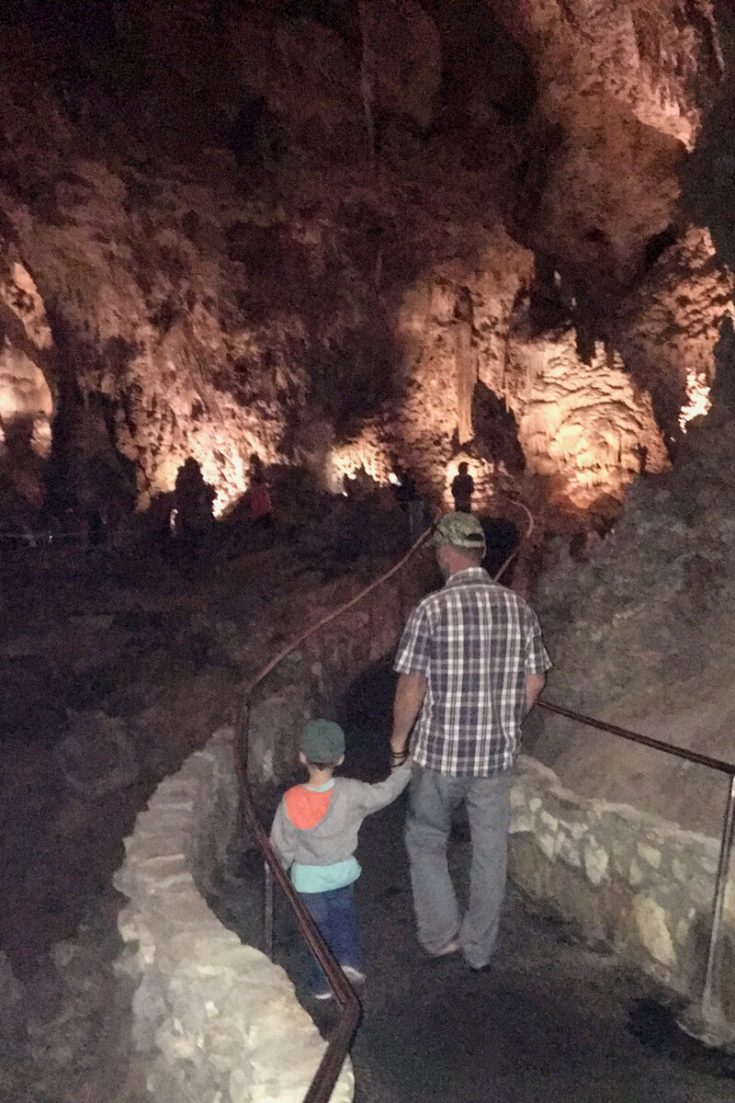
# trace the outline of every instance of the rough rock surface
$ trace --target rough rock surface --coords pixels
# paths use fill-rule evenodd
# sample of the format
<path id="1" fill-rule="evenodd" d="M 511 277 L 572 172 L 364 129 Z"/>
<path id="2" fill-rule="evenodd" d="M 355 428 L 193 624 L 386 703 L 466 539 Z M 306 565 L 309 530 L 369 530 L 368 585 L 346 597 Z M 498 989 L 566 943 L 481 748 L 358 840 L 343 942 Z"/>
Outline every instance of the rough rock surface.
<path id="1" fill-rule="evenodd" d="M 29 405 L 39 435 L 54 412 L 50 481 L 58 498 L 124 510 L 170 488 L 185 456 L 196 456 L 222 510 L 243 492 L 253 449 L 268 462 L 303 463 L 326 481 L 363 466 L 382 479 L 397 457 L 413 467 L 425 492 L 440 500 L 465 448 L 487 497 L 494 481 L 517 483 L 525 459 L 533 472 L 539 447 L 552 458 L 548 494 L 571 506 L 621 492 L 631 476 L 628 449 L 601 446 L 593 495 L 588 462 L 577 485 L 574 454 L 535 428 L 531 446 L 517 427 L 530 413 L 523 399 L 528 359 L 565 343 L 570 382 L 588 375 L 600 341 L 608 363 L 636 381 L 623 398 L 631 431 L 653 456 L 675 427 L 687 384 L 682 358 L 709 381 L 712 344 L 729 286 L 706 237 L 692 238 L 679 203 L 677 168 L 696 138 L 721 72 L 720 48 L 710 4 L 677 0 L 459 4 L 394 0 L 387 4 L 195 3 L 173 16 L 170 3 L 61 6 L 40 26 L 31 0 L 18 0 L 14 20 L 0 24 L 3 238 L 7 284 L 18 264 L 50 327 L 51 345 L 35 343 L 11 297 L 4 296 L 5 361 L 28 357 L 17 379 L 34 379 L 34 401 L 7 387 L 2 426 Z M 576 452 L 594 454 L 612 401 L 602 382 L 575 413 Z"/>
<path id="2" fill-rule="evenodd" d="M 735 644 L 735 523 L 731 509 L 735 455 L 731 455 L 733 436 L 733 335 L 729 321 L 717 350 L 719 364 L 712 411 L 707 417 L 690 425 L 671 472 L 660 477 L 644 476 L 633 485 L 615 529 L 581 561 L 559 547 L 557 563 L 544 575 L 537 601 L 557 666 L 550 679 L 548 697 L 581 712 L 617 722 L 724 759 L 733 759 L 731 654 Z M 613 737 L 574 730 L 560 719 L 548 720 L 532 752 L 552 766 L 571 789 L 612 800 L 626 800 L 689 828 L 719 834 L 725 795 L 723 779 L 710 771 L 633 746 L 621 746 Z"/>

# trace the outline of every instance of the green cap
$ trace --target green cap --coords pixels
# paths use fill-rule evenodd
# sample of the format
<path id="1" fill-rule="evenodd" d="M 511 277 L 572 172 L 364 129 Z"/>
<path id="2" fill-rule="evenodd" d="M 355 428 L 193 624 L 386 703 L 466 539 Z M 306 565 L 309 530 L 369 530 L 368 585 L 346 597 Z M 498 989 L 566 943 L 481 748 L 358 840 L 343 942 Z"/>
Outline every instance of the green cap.
<path id="1" fill-rule="evenodd" d="M 301 742 L 301 749 L 306 758 L 311 762 L 321 764 L 336 764 L 345 752 L 345 737 L 342 728 L 334 722 L 320 718 L 308 722 L 303 731 Z"/>
<path id="2" fill-rule="evenodd" d="M 460 548 L 469 548 L 484 549 L 486 545 L 485 534 L 479 519 L 474 514 L 459 512 L 452 512 L 444 515 L 435 525 L 433 538 L 435 545 L 448 544 Z"/>

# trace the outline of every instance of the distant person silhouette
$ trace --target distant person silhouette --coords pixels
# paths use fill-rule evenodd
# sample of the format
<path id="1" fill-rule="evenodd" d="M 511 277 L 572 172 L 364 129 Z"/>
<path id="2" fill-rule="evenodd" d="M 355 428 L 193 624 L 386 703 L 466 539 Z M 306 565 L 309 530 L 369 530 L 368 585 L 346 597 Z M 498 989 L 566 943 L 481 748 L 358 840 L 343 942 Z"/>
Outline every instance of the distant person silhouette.
<path id="1" fill-rule="evenodd" d="M 417 540 L 424 527 L 424 505 L 412 476 L 409 472 L 397 464 L 393 471 L 398 482 L 394 485 L 395 498 L 401 508 L 406 515 L 408 523 L 408 541 L 411 545 Z"/>
<path id="2" fill-rule="evenodd" d="M 634 451 L 638 461 L 639 469 L 639 474 L 643 475 L 646 474 L 648 458 L 648 449 L 644 444 L 639 443 L 635 446 Z"/>
<path id="3" fill-rule="evenodd" d="M 273 512 L 271 494 L 261 467 L 252 477 L 246 497 L 249 515 L 252 520 L 263 527 L 270 527 L 273 523 Z"/>
<path id="4" fill-rule="evenodd" d="M 192 457 L 188 457 L 177 473 L 174 492 L 175 514 L 175 534 L 186 552 L 193 555 L 198 553 L 204 540 L 213 527 L 213 515 L 212 508 L 216 492 L 213 486 L 205 481 L 199 463 Z"/>
<path id="5" fill-rule="evenodd" d="M 264 476 L 263 462 L 257 452 L 252 452 L 249 458 L 249 480 L 262 479 Z"/>
<path id="6" fill-rule="evenodd" d="M 461 462 L 458 467 L 458 473 L 453 480 L 451 486 L 451 492 L 454 499 L 455 507 L 455 512 L 470 513 L 472 505 L 472 496 L 474 492 L 474 481 L 468 470 L 468 462 Z"/>

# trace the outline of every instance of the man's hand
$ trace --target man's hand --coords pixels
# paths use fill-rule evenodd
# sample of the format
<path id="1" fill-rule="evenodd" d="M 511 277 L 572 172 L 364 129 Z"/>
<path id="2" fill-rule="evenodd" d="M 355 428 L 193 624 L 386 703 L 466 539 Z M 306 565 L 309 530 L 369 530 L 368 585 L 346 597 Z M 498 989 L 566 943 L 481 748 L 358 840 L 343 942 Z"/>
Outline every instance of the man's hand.
<path id="1" fill-rule="evenodd" d="M 539 674 L 531 674 L 526 677 L 526 715 L 531 711 L 546 683 L 546 673 Z"/>
<path id="2" fill-rule="evenodd" d="M 393 712 L 393 725 L 391 739 L 391 765 L 399 764 L 406 758 L 408 737 L 419 713 L 426 693 L 427 681 L 423 675 L 415 674 L 401 674 L 396 687 Z"/>

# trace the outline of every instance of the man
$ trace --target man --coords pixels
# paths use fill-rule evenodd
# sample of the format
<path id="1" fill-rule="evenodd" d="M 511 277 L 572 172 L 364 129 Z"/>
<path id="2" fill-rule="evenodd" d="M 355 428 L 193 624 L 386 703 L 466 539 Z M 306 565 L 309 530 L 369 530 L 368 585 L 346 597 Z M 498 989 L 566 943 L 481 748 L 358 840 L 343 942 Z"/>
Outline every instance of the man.
<path id="1" fill-rule="evenodd" d="M 419 941 L 430 955 L 439 957 L 460 951 L 473 971 L 486 967 L 494 950 L 505 889 L 507 840 L 513 767 L 519 748 L 522 720 L 535 703 L 545 683 L 545 673 L 550 665 L 536 614 L 521 597 L 492 581 L 481 565 L 485 552 L 485 536 L 479 520 L 470 514 L 448 513 L 438 523 L 433 534 L 437 559 L 446 582 L 442 589 L 422 600 L 408 618 L 394 667 L 400 675 L 395 695 L 390 764 L 397 765 L 406 758 L 409 734 L 419 718 L 411 753 L 414 761 L 406 835 Z M 447 846 L 453 812 L 463 801 L 467 807 L 472 843 L 469 907 L 462 920 L 447 863 Z"/>
<path id="2" fill-rule="evenodd" d="M 451 491 L 457 512 L 471 513 L 471 506 L 472 496 L 474 492 L 474 481 L 468 470 L 468 462 L 461 462 L 458 466 L 458 473 L 453 480 L 451 486 Z"/>

